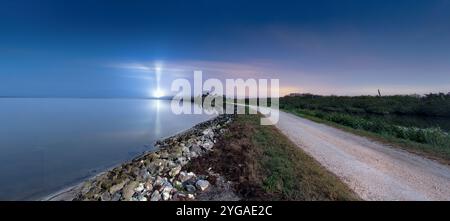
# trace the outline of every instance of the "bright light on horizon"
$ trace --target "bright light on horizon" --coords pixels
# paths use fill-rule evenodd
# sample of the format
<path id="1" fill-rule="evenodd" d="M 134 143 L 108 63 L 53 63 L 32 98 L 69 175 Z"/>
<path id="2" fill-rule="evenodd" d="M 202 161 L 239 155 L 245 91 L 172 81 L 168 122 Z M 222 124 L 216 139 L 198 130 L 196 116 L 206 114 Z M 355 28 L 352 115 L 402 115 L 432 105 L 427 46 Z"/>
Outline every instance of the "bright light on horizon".
<path id="1" fill-rule="evenodd" d="M 165 95 L 164 91 L 160 89 L 156 89 L 153 93 L 153 97 L 158 98 L 160 98 L 164 96 Z"/>

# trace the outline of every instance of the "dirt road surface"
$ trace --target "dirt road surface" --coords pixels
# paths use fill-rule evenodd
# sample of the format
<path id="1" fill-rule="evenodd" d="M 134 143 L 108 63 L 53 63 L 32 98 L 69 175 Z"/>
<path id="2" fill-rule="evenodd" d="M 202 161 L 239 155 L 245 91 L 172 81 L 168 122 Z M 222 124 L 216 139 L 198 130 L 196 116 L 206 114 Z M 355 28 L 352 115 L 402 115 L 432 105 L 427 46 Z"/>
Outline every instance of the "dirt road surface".
<path id="1" fill-rule="evenodd" d="M 285 112 L 280 112 L 280 118 L 276 126 L 296 144 L 330 171 L 338 176 L 364 200 L 450 200 L 450 167 L 400 149 L 395 148 L 322 124 L 317 123 Z"/>

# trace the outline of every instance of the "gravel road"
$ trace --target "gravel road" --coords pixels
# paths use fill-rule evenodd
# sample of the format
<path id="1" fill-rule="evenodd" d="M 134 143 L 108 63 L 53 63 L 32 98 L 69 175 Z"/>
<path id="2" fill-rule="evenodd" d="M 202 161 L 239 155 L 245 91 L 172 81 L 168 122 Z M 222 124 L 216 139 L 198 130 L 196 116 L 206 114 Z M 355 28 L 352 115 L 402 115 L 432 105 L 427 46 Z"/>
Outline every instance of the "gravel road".
<path id="1" fill-rule="evenodd" d="M 364 200 L 450 200 L 450 167 L 400 149 L 393 148 L 366 138 L 351 134 L 335 128 L 298 117 L 288 113 L 280 112 L 280 118 L 276 126 L 295 143 L 329 170 L 339 177 Z"/>

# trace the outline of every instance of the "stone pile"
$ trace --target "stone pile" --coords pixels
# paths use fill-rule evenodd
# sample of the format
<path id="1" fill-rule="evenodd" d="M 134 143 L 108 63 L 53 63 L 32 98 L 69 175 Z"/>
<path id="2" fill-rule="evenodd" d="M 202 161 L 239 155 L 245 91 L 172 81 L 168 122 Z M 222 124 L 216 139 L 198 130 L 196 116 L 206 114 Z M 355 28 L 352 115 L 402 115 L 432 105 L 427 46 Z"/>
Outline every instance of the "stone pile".
<path id="1" fill-rule="evenodd" d="M 155 144 L 156 151 L 148 153 L 85 182 L 79 188 L 76 192 L 74 200 L 129 201 L 190 200 L 194 200 L 197 194 L 207 190 L 211 187 L 207 175 L 197 175 L 192 172 L 182 170 L 183 166 L 187 164 L 190 160 L 203 155 L 208 152 L 211 151 L 219 135 L 224 133 L 226 127 L 232 120 L 232 115 L 221 115 L 213 119 L 197 125 L 184 133 L 159 141 Z"/>

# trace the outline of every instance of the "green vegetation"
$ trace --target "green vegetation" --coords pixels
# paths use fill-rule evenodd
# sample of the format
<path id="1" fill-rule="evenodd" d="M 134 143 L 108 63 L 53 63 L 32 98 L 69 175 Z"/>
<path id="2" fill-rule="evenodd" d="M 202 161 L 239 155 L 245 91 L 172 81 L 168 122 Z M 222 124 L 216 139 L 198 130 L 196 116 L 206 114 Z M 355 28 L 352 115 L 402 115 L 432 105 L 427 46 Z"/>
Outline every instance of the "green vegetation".
<path id="1" fill-rule="evenodd" d="M 326 97 L 311 95 L 292 97 L 283 97 L 280 101 L 280 108 L 295 114 L 308 117 L 314 119 L 319 119 L 359 131 L 371 132 L 369 136 L 379 138 L 390 141 L 415 150 L 447 160 L 450 160 L 450 135 L 438 127 L 424 128 L 419 128 L 415 126 L 405 126 L 399 125 L 383 118 L 383 116 L 397 114 L 401 114 L 407 116 L 441 116 L 450 117 L 450 96 L 442 94 L 431 94 L 423 97 L 413 96 L 398 96 L 376 97 L 367 96 L 353 97 L 342 97 L 330 96 Z M 370 114 L 375 115 L 379 115 L 382 117 L 370 117 Z"/>
<path id="2" fill-rule="evenodd" d="M 256 158 L 258 163 L 258 167 L 263 175 L 262 182 L 263 188 L 269 193 L 278 195 L 280 199 L 293 200 L 353 200 L 357 199 L 354 193 L 336 177 L 330 173 L 311 157 L 306 154 L 273 126 L 261 126 L 258 115 L 240 115 L 237 120 L 237 124 L 249 125 L 253 128 L 252 143 L 257 150 Z"/>
<path id="3" fill-rule="evenodd" d="M 409 96 L 405 95 L 389 96 L 376 97 L 374 96 L 358 96 L 354 97 L 344 96 L 322 96 L 307 94 L 303 96 L 284 97 L 280 99 L 280 107 L 287 110 L 296 109 L 318 110 L 326 112 L 334 112 L 352 114 L 388 114 L 409 115 L 432 116 L 450 117 L 450 94 L 441 94 L 430 94 L 423 96 Z"/>

